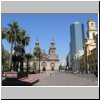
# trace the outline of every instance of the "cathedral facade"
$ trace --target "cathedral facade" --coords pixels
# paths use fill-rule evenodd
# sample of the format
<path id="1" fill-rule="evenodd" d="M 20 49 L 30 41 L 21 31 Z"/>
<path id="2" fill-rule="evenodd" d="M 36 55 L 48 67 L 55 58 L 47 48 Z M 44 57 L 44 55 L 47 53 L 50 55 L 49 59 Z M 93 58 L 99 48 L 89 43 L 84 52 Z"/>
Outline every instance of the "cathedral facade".
<path id="1" fill-rule="evenodd" d="M 57 54 L 56 53 L 55 43 L 53 39 L 52 39 L 49 50 L 48 54 L 45 53 L 45 50 L 40 58 L 40 60 L 38 59 L 31 59 L 30 61 L 31 67 L 33 64 L 33 63 L 37 61 L 37 70 L 40 70 L 41 72 L 46 71 L 58 71 L 59 69 L 59 59 Z M 39 46 L 39 42 L 40 41 L 36 40 L 35 45 L 34 52 L 37 47 L 40 48 Z"/>

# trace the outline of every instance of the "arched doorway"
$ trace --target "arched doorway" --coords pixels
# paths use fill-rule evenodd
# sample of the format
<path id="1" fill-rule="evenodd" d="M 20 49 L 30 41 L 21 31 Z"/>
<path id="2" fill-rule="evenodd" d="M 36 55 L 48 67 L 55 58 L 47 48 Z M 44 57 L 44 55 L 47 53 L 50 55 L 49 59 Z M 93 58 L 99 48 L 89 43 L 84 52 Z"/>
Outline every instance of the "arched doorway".
<path id="1" fill-rule="evenodd" d="M 47 68 L 43 67 L 43 71 L 46 71 L 46 69 Z"/>
<path id="2" fill-rule="evenodd" d="M 51 67 L 51 71 L 54 71 L 55 64 L 53 63 L 50 64 Z"/>
<path id="3" fill-rule="evenodd" d="M 43 71 L 47 71 L 46 70 L 47 63 L 46 62 L 42 62 L 41 66 L 43 66 L 42 69 Z"/>
<path id="4" fill-rule="evenodd" d="M 51 70 L 54 71 L 54 68 L 52 66 Z"/>

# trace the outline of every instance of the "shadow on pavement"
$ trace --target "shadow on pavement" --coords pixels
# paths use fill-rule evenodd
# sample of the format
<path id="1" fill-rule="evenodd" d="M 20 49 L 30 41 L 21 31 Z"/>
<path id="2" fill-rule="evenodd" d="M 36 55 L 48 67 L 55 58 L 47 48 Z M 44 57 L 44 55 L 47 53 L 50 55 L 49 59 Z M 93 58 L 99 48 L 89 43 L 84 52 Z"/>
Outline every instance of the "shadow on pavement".
<path id="1" fill-rule="evenodd" d="M 2 81 L 2 86 L 32 86 L 33 84 L 34 83 L 38 81 L 39 80 L 36 81 L 34 81 L 32 82 L 33 81 L 29 82 L 31 81 L 27 82 L 29 81 L 26 82 L 22 80 L 20 80 L 16 78 L 7 78 Z"/>

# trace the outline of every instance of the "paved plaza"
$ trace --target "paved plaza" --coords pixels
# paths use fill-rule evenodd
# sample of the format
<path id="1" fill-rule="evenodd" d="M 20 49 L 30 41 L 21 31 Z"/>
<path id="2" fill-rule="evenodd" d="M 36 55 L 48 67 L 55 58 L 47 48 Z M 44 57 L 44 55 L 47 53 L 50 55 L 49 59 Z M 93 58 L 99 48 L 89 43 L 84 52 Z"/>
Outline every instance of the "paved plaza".
<path id="1" fill-rule="evenodd" d="M 98 78 L 93 75 L 94 74 L 88 74 L 90 75 L 86 74 L 74 74 L 60 73 L 51 73 L 51 75 L 48 73 L 40 73 L 42 74 L 30 75 L 30 77 L 31 77 L 35 76 L 33 77 L 38 78 L 41 80 L 35 84 L 33 85 L 36 86 L 97 86 L 98 84 Z"/>
<path id="2" fill-rule="evenodd" d="M 9 80 L 10 81 L 9 82 L 13 82 L 14 83 L 10 83 L 10 85 L 10 86 L 14 86 L 15 83 L 15 86 L 23 86 L 21 85 L 25 86 L 24 82 L 25 84 L 25 82 L 30 83 L 30 81 L 35 80 L 40 80 L 36 82 L 32 82 L 34 83 L 30 85 L 37 86 L 97 86 L 98 84 L 98 78 L 94 76 L 96 75 L 90 74 L 75 74 L 71 73 L 59 72 L 55 72 L 57 73 L 50 71 L 52 72 L 48 72 L 47 74 L 47 72 L 36 74 L 30 74 L 29 73 L 28 78 L 26 78 L 18 80 L 17 79 L 15 80 Z M 7 84 L 8 80 L 2 79 L 4 85 L 4 81 L 9 87 L 9 85 L 8 83 Z M 28 85 L 27 83 L 26 85 Z"/>

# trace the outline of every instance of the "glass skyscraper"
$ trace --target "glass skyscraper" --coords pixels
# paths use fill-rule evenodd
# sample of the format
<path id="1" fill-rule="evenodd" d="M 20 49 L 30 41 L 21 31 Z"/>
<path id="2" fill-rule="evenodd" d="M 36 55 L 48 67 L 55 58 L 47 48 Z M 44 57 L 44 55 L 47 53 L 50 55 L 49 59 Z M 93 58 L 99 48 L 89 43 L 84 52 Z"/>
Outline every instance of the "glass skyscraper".
<path id="1" fill-rule="evenodd" d="M 84 36 L 84 25 L 78 22 L 74 22 L 72 25 L 71 23 L 70 30 L 71 41 L 70 46 L 71 52 L 71 56 L 74 56 L 76 54 L 81 50 L 83 50 L 83 42 L 85 37 Z"/>
<path id="2" fill-rule="evenodd" d="M 85 37 L 84 36 L 84 25 L 78 22 L 73 22 L 75 23 L 71 24 L 70 29 L 70 35 L 71 39 L 70 46 L 70 50 L 71 54 L 70 52 L 72 61 L 72 67 L 73 71 L 79 71 L 79 67 L 80 67 L 78 59 L 77 60 L 78 56 L 82 55 L 80 53 L 80 51 L 83 51 L 83 42 Z"/>

